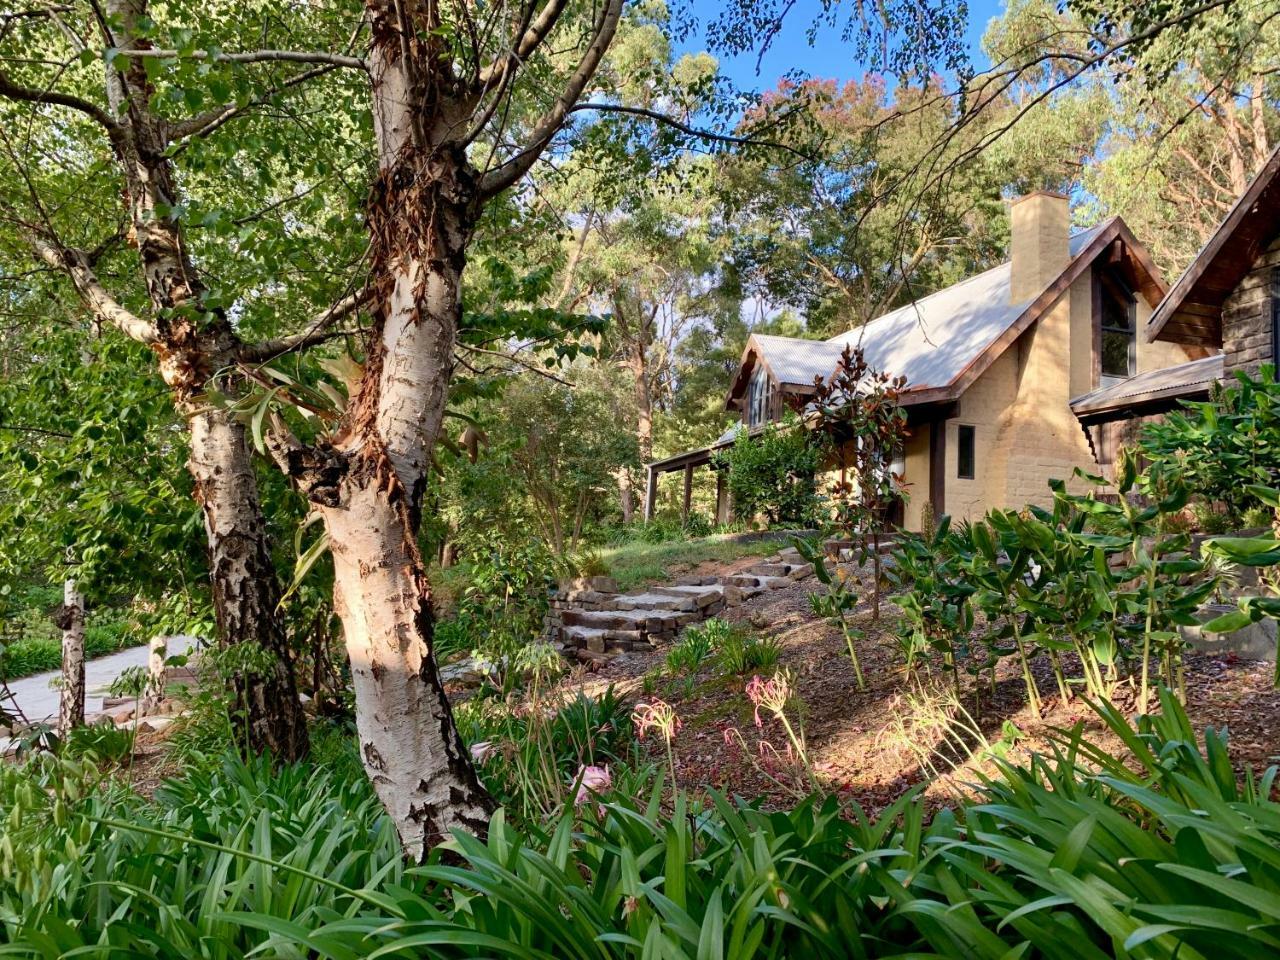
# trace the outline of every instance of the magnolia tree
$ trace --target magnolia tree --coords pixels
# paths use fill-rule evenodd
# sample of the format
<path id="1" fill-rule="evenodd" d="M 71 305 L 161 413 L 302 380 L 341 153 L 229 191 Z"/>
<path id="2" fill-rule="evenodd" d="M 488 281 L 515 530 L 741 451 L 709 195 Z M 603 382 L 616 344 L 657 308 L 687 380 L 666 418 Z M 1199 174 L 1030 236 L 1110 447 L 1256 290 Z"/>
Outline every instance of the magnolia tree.
<path id="1" fill-rule="evenodd" d="M 829 493 L 836 523 L 858 547 L 860 562 L 872 561 L 872 602 L 874 619 L 880 616 L 881 569 L 880 544 L 893 505 L 905 497 L 900 478 L 892 467 L 903 448 L 906 436 L 906 417 L 898 401 L 906 378 L 890 376 L 870 368 L 860 347 L 846 347 L 833 376 L 815 381 L 814 406 L 823 432 L 830 438 L 839 474 Z"/>

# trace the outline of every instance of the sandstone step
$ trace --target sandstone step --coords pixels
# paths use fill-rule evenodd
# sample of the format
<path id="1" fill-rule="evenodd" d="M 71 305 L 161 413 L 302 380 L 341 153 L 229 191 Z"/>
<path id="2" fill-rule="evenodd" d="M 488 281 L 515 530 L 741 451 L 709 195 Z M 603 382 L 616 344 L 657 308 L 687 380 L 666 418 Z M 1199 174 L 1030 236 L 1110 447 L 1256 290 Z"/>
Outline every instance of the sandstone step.
<path id="1" fill-rule="evenodd" d="M 746 571 L 748 575 L 771 577 L 784 577 L 794 580 L 802 579 L 813 574 L 813 565 L 806 562 L 798 563 L 783 563 L 768 563 L 755 566 Z"/>
<path id="2" fill-rule="evenodd" d="M 675 585 L 682 586 L 707 586 L 719 584 L 719 578 L 713 575 L 687 575 L 676 578 Z"/>
<path id="3" fill-rule="evenodd" d="M 603 652 L 609 650 L 628 650 L 648 647 L 650 645 L 646 634 L 638 630 L 615 630 L 575 625 L 562 628 L 562 640 L 565 647 L 585 649 L 594 652 Z"/>
<path id="4" fill-rule="evenodd" d="M 724 585 L 720 584 L 713 585 L 688 585 L 662 586 L 653 588 L 654 592 L 669 596 L 689 599 L 700 609 L 704 609 L 724 599 Z"/>
<path id="5" fill-rule="evenodd" d="M 567 609 L 562 612 L 561 622 L 566 627 L 577 626 L 608 630 L 641 630 L 653 633 L 672 631 L 681 625 L 681 617 L 688 614 L 682 611 L 654 609 L 620 610 L 616 611 L 590 611 Z"/>
<path id="6" fill-rule="evenodd" d="M 642 594 L 625 595 L 618 596 L 615 600 L 616 609 L 620 611 L 641 610 L 692 610 L 696 605 L 689 602 L 690 598 L 683 594 L 673 594 L 665 592 L 665 588 L 655 588 L 650 591 Z"/>

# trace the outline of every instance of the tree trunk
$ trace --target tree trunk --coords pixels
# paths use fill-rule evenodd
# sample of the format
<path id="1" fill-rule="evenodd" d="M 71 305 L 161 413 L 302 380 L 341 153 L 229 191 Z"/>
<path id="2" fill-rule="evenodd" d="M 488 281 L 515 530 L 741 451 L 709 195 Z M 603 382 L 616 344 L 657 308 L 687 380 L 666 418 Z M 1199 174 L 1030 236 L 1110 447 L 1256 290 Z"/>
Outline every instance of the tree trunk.
<path id="1" fill-rule="evenodd" d="M 123 65 L 108 65 L 106 86 L 112 114 L 121 118 L 124 132 L 114 146 L 125 184 L 125 198 L 149 300 L 157 316 L 155 349 L 160 371 L 189 427 L 189 467 L 207 531 L 213 601 L 224 648 L 255 643 L 272 656 L 260 668 L 235 668 L 233 686 L 251 750 L 270 749 L 277 760 L 292 761 L 306 754 L 309 742 L 304 717 L 298 700 L 292 660 L 277 613 L 280 591 L 244 429 L 205 397 L 219 371 L 234 367 L 240 343 L 227 315 L 218 309 L 207 315 L 201 302 L 205 289 L 173 210 L 180 204 L 164 121 L 152 110 L 153 87 L 142 60 L 130 57 Z M 148 15 L 148 0 L 107 0 L 113 33 L 103 37 L 124 50 L 151 46 L 141 30 Z M 239 384 L 224 377 L 218 388 L 233 393 Z"/>
<path id="2" fill-rule="evenodd" d="M 195 496 L 201 507 L 207 536 L 211 584 L 222 646 L 249 652 L 255 645 L 268 656 L 246 667 L 232 669 L 232 684 L 248 748 L 256 752 L 269 750 L 275 759 L 288 762 L 304 757 L 309 746 L 306 722 L 298 696 L 292 656 L 277 614 L 281 591 L 268 546 L 267 533 L 244 426 L 230 418 L 226 410 L 204 404 L 188 412 L 191 433 L 188 467 L 195 482 Z"/>
<path id="3" fill-rule="evenodd" d="M 78 592 L 75 580 L 67 579 L 64 585 L 64 603 L 59 612 L 57 624 L 62 629 L 62 683 L 57 731 L 59 737 L 65 739 L 73 729 L 84 724 L 85 716 L 85 613 L 83 596 Z"/>
<path id="4" fill-rule="evenodd" d="M 630 470 L 624 465 L 617 470 L 617 479 L 621 510 L 624 524 L 632 524 L 634 516 L 634 492 Z"/>
<path id="5" fill-rule="evenodd" d="M 456 726 L 431 653 L 433 622 L 430 591 L 404 505 L 396 502 L 372 475 L 366 483 L 347 483 L 342 507 L 323 510 L 334 562 L 336 611 L 342 622 L 354 685 L 360 755 L 377 793 L 395 822 L 407 854 L 416 861 L 455 828 L 483 836 L 493 806 L 477 778 Z"/>

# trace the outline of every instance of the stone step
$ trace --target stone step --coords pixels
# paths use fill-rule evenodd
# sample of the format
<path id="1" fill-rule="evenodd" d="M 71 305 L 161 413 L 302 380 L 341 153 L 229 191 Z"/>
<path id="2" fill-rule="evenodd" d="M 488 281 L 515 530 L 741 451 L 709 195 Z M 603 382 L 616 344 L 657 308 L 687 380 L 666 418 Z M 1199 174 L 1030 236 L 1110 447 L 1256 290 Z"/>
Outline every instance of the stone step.
<path id="1" fill-rule="evenodd" d="M 778 589 L 791 584 L 792 580 L 786 576 L 778 576 L 749 573 L 731 578 L 735 585 L 742 587 L 756 587 L 762 589 Z"/>
<path id="2" fill-rule="evenodd" d="M 673 631 L 684 625 L 681 621 L 688 616 L 695 616 L 691 611 L 649 609 L 606 611 L 593 611 L 565 609 L 560 617 L 564 627 L 577 626 L 608 630 L 646 631 L 650 633 L 659 633 Z"/>
<path id="3" fill-rule="evenodd" d="M 746 572 L 750 575 L 773 577 L 784 577 L 792 579 L 800 579 L 811 574 L 813 570 L 812 565 L 807 563 L 791 564 L 793 563 L 776 562 L 778 563 L 765 563 L 754 566 Z"/>
<path id="4" fill-rule="evenodd" d="M 675 585 L 682 586 L 711 586 L 720 583 L 720 579 L 713 575 L 687 575 L 676 578 Z"/>
<path id="5" fill-rule="evenodd" d="M 576 625 L 562 628 L 561 636 L 564 647 L 585 649 L 592 652 L 602 652 L 610 650 L 630 650 L 649 646 L 648 637 L 640 630 L 612 630 Z"/>
<path id="6" fill-rule="evenodd" d="M 698 609 L 704 609 L 724 599 L 724 587 L 721 583 L 714 585 L 683 585 L 654 587 L 653 592 L 676 598 L 684 598 L 693 602 Z"/>
<path id="7" fill-rule="evenodd" d="M 687 611 L 696 609 L 696 601 L 684 594 L 674 594 L 666 592 L 664 588 L 658 587 L 645 593 L 619 596 L 615 598 L 615 608 L 620 611 L 641 610 L 676 610 Z"/>

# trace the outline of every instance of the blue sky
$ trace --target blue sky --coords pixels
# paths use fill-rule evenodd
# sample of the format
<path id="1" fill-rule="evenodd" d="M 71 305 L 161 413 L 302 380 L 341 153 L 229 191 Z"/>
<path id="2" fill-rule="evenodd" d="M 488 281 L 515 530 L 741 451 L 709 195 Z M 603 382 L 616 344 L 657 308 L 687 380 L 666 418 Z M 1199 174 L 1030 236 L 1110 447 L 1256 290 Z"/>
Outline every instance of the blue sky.
<path id="1" fill-rule="evenodd" d="M 740 88 L 761 90 L 771 88 L 786 72 L 798 69 L 813 77 L 848 79 L 860 77 L 865 71 L 866 65 L 855 61 L 852 45 L 841 41 L 838 29 L 830 29 L 816 37 L 813 46 L 809 44 L 807 32 L 821 6 L 820 0 L 798 0 L 788 15 L 783 28 L 762 60 L 757 74 L 757 52 L 749 52 L 733 58 L 720 57 L 722 71 Z M 969 0 L 969 27 L 966 37 L 978 68 L 986 64 L 979 51 L 979 43 L 989 21 L 1000 14 L 1004 7 L 1004 0 Z M 694 13 L 703 24 L 714 17 L 720 5 L 716 0 L 694 0 Z M 701 47 L 700 38 L 694 37 L 686 45 L 692 49 Z M 843 0 L 846 5 L 853 0 Z"/>

